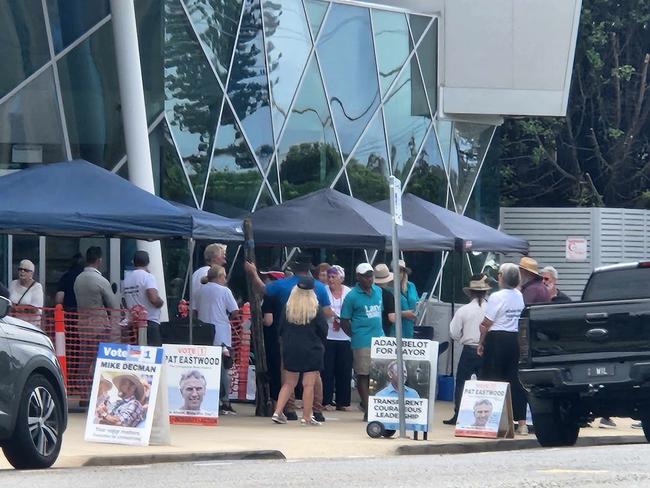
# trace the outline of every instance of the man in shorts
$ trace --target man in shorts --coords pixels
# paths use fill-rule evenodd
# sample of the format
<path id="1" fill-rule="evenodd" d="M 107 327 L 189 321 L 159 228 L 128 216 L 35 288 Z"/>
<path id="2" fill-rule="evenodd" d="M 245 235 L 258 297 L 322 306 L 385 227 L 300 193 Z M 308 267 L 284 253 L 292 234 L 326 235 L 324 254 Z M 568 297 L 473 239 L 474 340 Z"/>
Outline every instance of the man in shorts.
<path id="1" fill-rule="evenodd" d="M 357 283 L 347 295 L 343 303 L 340 316 L 341 327 L 351 338 L 351 344 L 353 355 L 353 367 L 355 372 L 358 391 L 361 398 L 361 406 L 364 412 L 364 420 L 367 420 L 367 413 L 369 390 L 369 380 L 371 361 L 371 342 L 373 337 L 383 336 L 382 319 L 383 302 L 381 289 L 374 284 L 374 269 L 369 263 L 360 263 L 356 269 L 356 277 Z M 394 322 L 394 312 L 389 319 Z"/>

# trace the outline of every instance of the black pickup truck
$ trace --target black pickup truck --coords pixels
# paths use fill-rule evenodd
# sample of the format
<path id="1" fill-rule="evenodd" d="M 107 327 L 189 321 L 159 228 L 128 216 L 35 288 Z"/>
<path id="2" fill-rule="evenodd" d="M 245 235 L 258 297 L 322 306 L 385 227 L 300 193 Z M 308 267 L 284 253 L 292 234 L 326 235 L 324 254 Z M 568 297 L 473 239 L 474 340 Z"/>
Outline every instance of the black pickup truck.
<path id="1" fill-rule="evenodd" d="M 536 305 L 525 308 L 520 320 L 520 356 L 519 371 L 520 379 L 527 392 L 537 438 L 542 446 L 563 446 L 575 444 L 581 425 L 598 417 L 629 417 L 642 421 L 646 439 L 650 440 L 650 261 L 602 267 L 593 272 L 585 288 L 581 302 Z"/>

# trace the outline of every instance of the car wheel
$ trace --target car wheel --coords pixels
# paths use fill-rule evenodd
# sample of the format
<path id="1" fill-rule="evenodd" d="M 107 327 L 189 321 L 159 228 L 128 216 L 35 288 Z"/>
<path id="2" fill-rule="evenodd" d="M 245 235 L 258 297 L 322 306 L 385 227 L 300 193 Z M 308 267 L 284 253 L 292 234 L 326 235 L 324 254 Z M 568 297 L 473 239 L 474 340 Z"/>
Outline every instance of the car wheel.
<path id="1" fill-rule="evenodd" d="M 531 401 L 530 403 L 533 422 L 535 430 L 535 434 L 540 445 L 544 447 L 552 447 L 571 446 L 575 444 L 577 440 L 580 428 L 577 419 L 572 416 L 570 412 L 570 406 L 564 405 L 549 401 L 549 404 L 543 401 L 539 402 Z"/>
<path id="2" fill-rule="evenodd" d="M 650 415 L 648 415 L 641 418 L 642 428 L 647 442 L 650 442 Z"/>
<path id="3" fill-rule="evenodd" d="M 60 452 L 62 441 L 62 414 L 60 401 L 52 384 L 43 375 L 35 374 L 28 379 L 21 396 L 13 436 L 3 448 L 4 455 L 15 469 L 40 469 L 50 467 L 56 460 Z"/>

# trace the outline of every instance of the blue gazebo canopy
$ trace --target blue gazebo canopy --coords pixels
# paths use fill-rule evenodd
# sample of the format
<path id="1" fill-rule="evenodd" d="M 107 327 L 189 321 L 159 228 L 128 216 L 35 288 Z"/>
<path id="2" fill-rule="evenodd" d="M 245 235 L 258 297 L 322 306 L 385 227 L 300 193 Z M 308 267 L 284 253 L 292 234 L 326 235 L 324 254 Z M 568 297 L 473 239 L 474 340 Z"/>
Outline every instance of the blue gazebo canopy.
<path id="1" fill-rule="evenodd" d="M 71 237 L 86 237 L 99 236 L 153 240 L 164 238 L 183 238 L 212 239 L 226 241 L 243 241 L 242 221 L 199 211 L 194 212 L 174 205 L 161 198 L 142 190 L 127 180 L 98 166 L 82 160 L 71 161 L 36 166 L 0 177 L 0 233 Z"/>

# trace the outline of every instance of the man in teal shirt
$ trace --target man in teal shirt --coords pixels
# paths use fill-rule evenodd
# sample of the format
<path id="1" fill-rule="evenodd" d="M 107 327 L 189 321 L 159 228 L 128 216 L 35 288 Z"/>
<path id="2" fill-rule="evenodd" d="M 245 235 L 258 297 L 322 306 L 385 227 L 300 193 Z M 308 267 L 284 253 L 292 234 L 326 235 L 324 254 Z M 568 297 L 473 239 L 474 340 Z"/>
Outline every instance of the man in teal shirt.
<path id="1" fill-rule="evenodd" d="M 374 284 L 374 275 L 372 266 L 368 263 L 360 263 L 356 269 L 357 284 L 347 295 L 343 303 L 340 315 L 341 328 L 351 337 L 351 345 L 353 352 L 353 367 L 356 375 L 358 391 L 361 398 L 361 406 L 365 413 L 363 420 L 367 419 L 367 411 L 369 391 L 369 378 L 371 362 L 370 350 L 372 338 L 383 336 L 382 319 L 383 306 L 381 289 Z"/>

